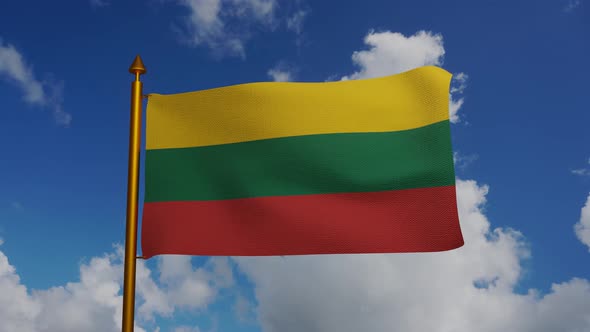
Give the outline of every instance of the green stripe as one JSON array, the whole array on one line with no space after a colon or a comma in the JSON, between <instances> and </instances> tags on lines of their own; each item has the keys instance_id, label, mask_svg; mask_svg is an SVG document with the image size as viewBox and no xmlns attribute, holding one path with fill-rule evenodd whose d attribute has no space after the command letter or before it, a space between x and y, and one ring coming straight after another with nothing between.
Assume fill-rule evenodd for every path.
<instances>
[{"instance_id":1,"label":"green stripe","mask_svg":"<svg viewBox=\"0 0 590 332\"><path fill-rule=\"evenodd\" d=\"M449 122L447 120L416 129L392 132L329 134L289 137L202 147L146 150L146 177L145 202L201 200L217 200L250 197L296 195L349 192L367 192L451 185L455 183Z\"/></svg>"}]
</instances>

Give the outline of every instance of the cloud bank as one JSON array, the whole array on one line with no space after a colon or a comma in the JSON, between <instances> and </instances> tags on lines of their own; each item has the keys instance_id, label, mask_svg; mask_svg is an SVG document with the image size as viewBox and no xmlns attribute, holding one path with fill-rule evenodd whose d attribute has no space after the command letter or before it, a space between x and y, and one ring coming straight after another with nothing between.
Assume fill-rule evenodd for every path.
<instances>
[{"instance_id":1,"label":"cloud bank","mask_svg":"<svg viewBox=\"0 0 590 332\"><path fill-rule=\"evenodd\" d=\"M29 289L22 284L14 266L10 264L6 255L0 250L0 331L7 332L111 332L119 332L121 328L122 306L123 249L118 245L113 252L94 258L80 266L79 281L69 282L64 285L41 290ZM157 259L159 264L155 272L148 269L143 261L138 261L136 283L136 332L143 332L147 330L146 326L154 325L156 317L172 317L178 310L191 311L205 308L214 301L220 289L233 286L233 276L227 258L211 258L204 266L196 268L192 267L188 256L164 256ZM179 327L181 331L187 328ZM189 331L199 331L193 328Z\"/></svg>"}]
</instances>

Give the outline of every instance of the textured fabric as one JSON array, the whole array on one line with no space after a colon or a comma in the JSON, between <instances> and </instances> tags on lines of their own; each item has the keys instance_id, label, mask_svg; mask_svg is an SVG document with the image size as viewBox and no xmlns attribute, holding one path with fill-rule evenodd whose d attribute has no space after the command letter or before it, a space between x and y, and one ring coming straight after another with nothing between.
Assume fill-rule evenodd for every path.
<instances>
[{"instance_id":1,"label":"textured fabric","mask_svg":"<svg viewBox=\"0 0 590 332\"><path fill-rule=\"evenodd\" d=\"M281 137L336 133L373 132L386 132L416 128L448 119L448 97L451 74L437 67L428 66L397 75L374 79L320 83L300 83L278 82L252 83L201 91L169 95L151 94L148 100L148 116L146 136L147 149L181 148L223 144Z\"/></svg>"},{"instance_id":2,"label":"textured fabric","mask_svg":"<svg viewBox=\"0 0 590 332\"><path fill-rule=\"evenodd\" d=\"M227 199L266 196L375 191L453 185L455 181L450 141L438 138L450 136L448 120L413 130L379 133L326 134L271 139L240 143L191 148L148 150L146 156L146 202Z\"/></svg>"},{"instance_id":3,"label":"textured fabric","mask_svg":"<svg viewBox=\"0 0 590 332\"><path fill-rule=\"evenodd\" d=\"M437 187L377 192L265 197L208 201L182 201L145 203L144 208L144 223L142 248L144 255L167 254L245 256L357 253L422 252L454 249L463 243L457 219L454 186Z\"/></svg>"},{"instance_id":4,"label":"textured fabric","mask_svg":"<svg viewBox=\"0 0 590 332\"><path fill-rule=\"evenodd\" d=\"M214 255L275 255L439 251L461 247L463 241L458 222L448 108L448 93L451 75L442 69L430 66L387 77L363 80L322 83L254 83L173 95L150 95L147 109L145 196L141 239L143 256L150 257L160 254Z\"/></svg>"}]
</instances>

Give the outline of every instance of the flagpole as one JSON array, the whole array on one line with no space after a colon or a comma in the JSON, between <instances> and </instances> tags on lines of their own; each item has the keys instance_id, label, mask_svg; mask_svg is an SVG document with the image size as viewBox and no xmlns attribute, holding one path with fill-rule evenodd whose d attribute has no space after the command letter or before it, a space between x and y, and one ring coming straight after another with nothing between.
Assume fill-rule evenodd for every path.
<instances>
[{"instance_id":1,"label":"flagpole","mask_svg":"<svg viewBox=\"0 0 590 332\"><path fill-rule=\"evenodd\" d=\"M131 114L129 144L128 167L127 200L125 253L124 272L123 307L122 324L122 332L133 332L134 326L135 289L136 269L137 236L138 214L138 205L139 161L141 137L142 83L138 78L147 71L146 70L140 57L138 54L129 68L129 72L135 75L135 81L132 82L131 95Z\"/></svg>"}]
</instances>

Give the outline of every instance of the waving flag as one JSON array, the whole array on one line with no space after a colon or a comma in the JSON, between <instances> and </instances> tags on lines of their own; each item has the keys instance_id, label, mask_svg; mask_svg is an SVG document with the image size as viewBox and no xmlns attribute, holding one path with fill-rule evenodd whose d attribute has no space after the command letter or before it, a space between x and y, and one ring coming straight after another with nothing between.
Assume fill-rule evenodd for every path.
<instances>
[{"instance_id":1,"label":"waving flag","mask_svg":"<svg viewBox=\"0 0 590 332\"><path fill-rule=\"evenodd\" d=\"M150 94L147 107L145 174L145 195L141 240L143 256L147 258L161 254L214 255L276 255L416 252L451 250L464 245L457 214L454 171L449 120L449 89L451 74L439 67L427 66L393 76L361 80L319 83L296 83L274 82L244 84L201 91L169 95Z\"/></svg>"}]
</instances>

